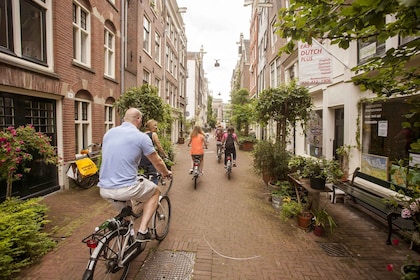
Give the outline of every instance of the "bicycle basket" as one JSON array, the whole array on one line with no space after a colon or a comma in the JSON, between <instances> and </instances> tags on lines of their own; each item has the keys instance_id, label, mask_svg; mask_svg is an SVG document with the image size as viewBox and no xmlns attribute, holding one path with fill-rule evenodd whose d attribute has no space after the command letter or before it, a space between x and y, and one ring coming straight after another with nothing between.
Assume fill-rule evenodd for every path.
<instances>
[{"instance_id":1,"label":"bicycle basket","mask_svg":"<svg viewBox=\"0 0 420 280\"><path fill-rule=\"evenodd\" d=\"M98 172L98 169L95 163L89 158L81 158L83 159L76 160L76 164L79 171L83 178L84 177L88 177Z\"/></svg>"}]
</instances>

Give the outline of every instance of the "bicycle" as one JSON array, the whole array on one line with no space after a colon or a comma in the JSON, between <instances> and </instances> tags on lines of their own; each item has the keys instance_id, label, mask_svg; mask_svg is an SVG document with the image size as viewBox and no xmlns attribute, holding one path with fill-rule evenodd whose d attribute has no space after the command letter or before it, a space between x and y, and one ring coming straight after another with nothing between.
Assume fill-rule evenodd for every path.
<instances>
[{"instance_id":1,"label":"bicycle","mask_svg":"<svg viewBox=\"0 0 420 280\"><path fill-rule=\"evenodd\" d=\"M231 178L232 168L233 164L232 162L233 156L232 152L231 154L226 155L226 170L229 181Z\"/></svg>"},{"instance_id":2,"label":"bicycle","mask_svg":"<svg viewBox=\"0 0 420 280\"><path fill-rule=\"evenodd\" d=\"M98 184L99 178L99 170L93 159L99 155L101 151L101 145L97 143L91 143L87 148L80 151L81 157L78 157L75 161L71 163L67 171L66 175L78 186L85 189L88 189Z\"/></svg>"},{"instance_id":3,"label":"bicycle","mask_svg":"<svg viewBox=\"0 0 420 280\"><path fill-rule=\"evenodd\" d=\"M135 240L134 220L142 216L143 212L142 204L131 200L126 202L127 206L124 207L118 215L103 222L100 226L95 228L95 232L82 240L90 250L90 257L85 271L82 280L126 279L131 265L131 261L133 260L144 251L146 247L146 243L141 243L141 246L134 246ZM168 235L171 216L171 204L168 194L173 182L172 175L167 181L168 188L164 193L160 195L157 208L151 219L151 224L149 230L154 240L162 241Z\"/></svg>"},{"instance_id":4,"label":"bicycle","mask_svg":"<svg viewBox=\"0 0 420 280\"><path fill-rule=\"evenodd\" d=\"M220 163L222 158L223 149L222 146L221 141L218 141L217 144L217 155L218 163Z\"/></svg>"},{"instance_id":5,"label":"bicycle","mask_svg":"<svg viewBox=\"0 0 420 280\"><path fill-rule=\"evenodd\" d=\"M192 180L194 180L194 189L196 189L197 185L197 180L201 173L199 169L201 162L201 156L199 155L193 155L194 160L193 165Z\"/></svg>"}]
</instances>

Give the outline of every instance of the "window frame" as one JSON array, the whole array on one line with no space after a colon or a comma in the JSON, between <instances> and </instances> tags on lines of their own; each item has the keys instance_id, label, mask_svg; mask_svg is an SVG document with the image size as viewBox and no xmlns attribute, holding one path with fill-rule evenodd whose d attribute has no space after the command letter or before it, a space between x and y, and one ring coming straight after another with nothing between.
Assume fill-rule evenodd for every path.
<instances>
[{"instance_id":1,"label":"window frame","mask_svg":"<svg viewBox=\"0 0 420 280\"><path fill-rule=\"evenodd\" d=\"M109 29L105 27L104 32L104 75L113 78L115 78L115 63L116 59L115 52L116 52L115 47L115 34ZM111 42L107 41L111 38ZM108 45L111 44L111 46Z\"/></svg>"},{"instance_id":2,"label":"window frame","mask_svg":"<svg viewBox=\"0 0 420 280\"><path fill-rule=\"evenodd\" d=\"M92 125L92 114L91 110L92 106L92 102L90 100L78 98L75 98L74 102L75 112L74 111L75 120L74 118L75 124L75 154L79 154L80 150L84 149L91 143L92 135L91 129ZM83 105L86 105L86 120L83 119L84 114Z\"/></svg>"},{"instance_id":3,"label":"window frame","mask_svg":"<svg viewBox=\"0 0 420 280\"><path fill-rule=\"evenodd\" d=\"M151 21L145 16L144 15L143 22L143 50L149 54L150 54L151 44Z\"/></svg>"},{"instance_id":4,"label":"window frame","mask_svg":"<svg viewBox=\"0 0 420 280\"><path fill-rule=\"evenodd\" d=\"M90 67L91 65L91 14L89 10L77 1L73 1L73 18L72 22L73 30L73 61L80 64ZM85 22L82 21L82 11L86 14ZM84 24L86 27L80 26Z\"/></svg>"},{"instance_id":5,"label":"window frame","mask_svg":"<svg viewBox=\"0 0 420 280\"><path fill-rule=\"evenodd\" d=\"M52 0L5 0L5 11L0 15L3 20L0 24L2 36L0 39L3 41L0 47L0 58L13 62L44 70L52 71L53 51L52 26ZM28 24L28 28L37 28L37 32L28 31L27 35L25 35L22 29L23 16L28 12L27 6L23 11L23 5L29 5L39 11L38 17L35 17L36 13L31 12L32 17L39 24ZM37 53L39 57L32 56L24 53L23 48L25 44L21 36L31 36L38 33L40 37L30 38L34 40L27 40L28 48L32 46L32 49L38 49Z\"/></svg>"}]
</instances>

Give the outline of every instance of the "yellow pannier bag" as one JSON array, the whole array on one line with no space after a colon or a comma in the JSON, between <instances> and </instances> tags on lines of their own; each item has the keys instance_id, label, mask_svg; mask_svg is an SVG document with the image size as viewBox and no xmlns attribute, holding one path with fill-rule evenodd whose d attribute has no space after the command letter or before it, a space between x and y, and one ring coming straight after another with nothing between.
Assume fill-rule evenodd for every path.
<instances>
[{"instance_id":1,"label":"yellow pannier bag","mask_svg":"<svg viewBox=\"0 0 420 280\"><path fill-rule=\"evenodd\" d=\"M95 163L89 158L81 158L83 159L76 160L76 164L79 171L82 176L83 177L87 177L92 175L98 172L98 169Z\"/></svg>"}]
</instances>

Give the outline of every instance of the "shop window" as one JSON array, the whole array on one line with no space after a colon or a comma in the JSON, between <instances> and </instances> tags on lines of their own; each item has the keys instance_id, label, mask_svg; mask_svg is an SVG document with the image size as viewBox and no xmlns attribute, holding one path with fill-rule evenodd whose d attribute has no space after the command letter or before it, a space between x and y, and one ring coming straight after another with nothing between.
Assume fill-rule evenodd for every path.
<instances>
[{"instance_id":1,"label":"shop window","mask_svg":"<svg viewBox=\"0 0 420 280\"><path fill-rule=\"evenodd\" d=\"M397 165L398 162L408 165L411 152L410 144L417 141L420 137L420 128L414 124L420 122L420 118L419 114L412 114L415 107L416 96L411 98L402 98L390 99L385 102L367 103L363 104L362 145L362 161L361 165L363 172L369 173L374 176L389 180L391 176L389 170ZM417 100L417 107L419 105Z\"/></svg>"}]
</instances>

